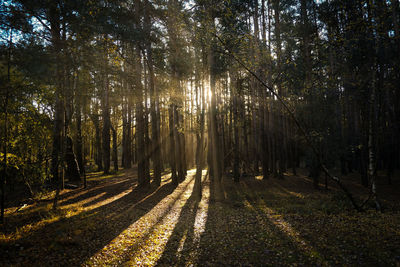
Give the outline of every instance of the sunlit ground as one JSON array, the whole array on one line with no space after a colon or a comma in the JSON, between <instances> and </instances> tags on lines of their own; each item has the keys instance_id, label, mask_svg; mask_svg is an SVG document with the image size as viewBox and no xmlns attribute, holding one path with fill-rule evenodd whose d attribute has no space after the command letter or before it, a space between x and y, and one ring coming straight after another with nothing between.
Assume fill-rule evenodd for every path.
<instances>
[{"instance_id":1,"label":"sunlit ground","mask_svg":"<svg viewBox=\"0 0 400 267\"><path fill-rule=\"evenodd\" d=\"M199 201L193 193L195 170L188 171L187 179L175 188L171 183L170 174L163 175L161 186L142 189L136 187L136 170L127 170L118 174L105 177L97 173L91 175L88 189L63 190L58 212L51 211L51 201L43 201L26 206L20 210L14 207L7 210L8 226L0 237L0 265L23 266L48 266L52 263L65 266L192 266L274 266L278 265L293 266L299 265L312 266L350 265L375 266L395 266L400 250L400 215L398 202L383 202L386 208L385 214L377 213L371 209L365 213L356 213L340 192L334 188L328 191L312 189L312 181L302 175L297 176L289 175L283 180L272 178L267 180L243 178L238 184L224 176L223 187L225 200L217 203L214 199L215 191L205 169L202 176L203 196Z\"/></svg>"},{"instance_id":2,"label":"sunlit ground","mask_svg":"<svg viewBox=\"0 0 400 267\"><path fill-rule=\"evenodd\" d=\"M118 265L122 264L134 266L150 266L156 264L162 255L169 240L181 216L183 209L192 195L195 170L188 171L188 178L179 185L169 197L164 199L137 221L131 225L118 236L88 260L87 265ZM206 171L203 171L203 196L200 202L195 204L193 200L189 207L193 212L194 205L198 205L194 225L194 231L195 239L191 241L197 247L199 243L200 235L204 230L207 216L207 212L209 197L209 190L208 183L204 183ZM185 232L179 243L180 245L175 253L176 258L180 257L184 245L187 241L186 236ZM192 255L195 261L196 255ZM135 209L134 205L131 209Z\"/></svg>"},{"instance_id":3,"label":"sunlit ground","mask_svg":"<svg viewBox=\"0 0 400 267\"><path fill-rule=\"evenodd\" d=\"M103 185L102 184L86 189L79 189L78 191L64 190L61 195L59 202L59 209L56 211L52 211L54 192L44 195L42 200L30 205L24 205L22 207L13 207L6 209L5 213L9 218L8 224L14 224L15 231L11 231L1 235L1 239L8 241L17 241L23 238L30 236L33 232L38 231L47 225L58 221L62 219L73 217L82 213L89 211L116 200L131 192L131 187L126 187L124 191L118 193L118 194L103 192ZM96 173L92 173L88 176L88 180L96 182L103 181L111 181L114 186L125 184L131 184L131 176L127 175L122 172L111 175L101 175L101 171Z\"/></svg>"}]
</instances>

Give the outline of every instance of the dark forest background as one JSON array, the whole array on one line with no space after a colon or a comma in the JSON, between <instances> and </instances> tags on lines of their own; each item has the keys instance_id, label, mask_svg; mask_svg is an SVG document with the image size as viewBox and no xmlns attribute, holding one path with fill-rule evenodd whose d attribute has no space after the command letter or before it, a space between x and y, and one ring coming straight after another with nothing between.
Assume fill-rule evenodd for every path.
<instances>
[{"instance_id":1,"label":"dark forest background","mask_svg":"<svg viewBox=\"0 0 400 267\"><path fill-rule=\"evenodd\" d=\"M340 176L355 172L359 183L370 190L369 200L374 200L376 209L381 210L376 182L391 184L393 175L400 165L400 57L399 0L383 1L306 0L190 1L170 0L46 1L1 1L0 17L1 143L1 180L3 211L6 192L22 185L32 195L51 189L56 189L55 208L59 192L66 185L85 183L86 172L97 170L107 174L136 166L139 186L147 187L152 181L160 186L162 173L168 170L175 185L184 180L188 169L196 166L199 173L207 167L217 188L225 175L237 181L249 175L261 175L263 179L284 178L285 173L296 174L298 168L306 168L317 189L321 184L323 175L339 184L358 210L363 208L341 182Z\"/></svg>"}]
</instances>

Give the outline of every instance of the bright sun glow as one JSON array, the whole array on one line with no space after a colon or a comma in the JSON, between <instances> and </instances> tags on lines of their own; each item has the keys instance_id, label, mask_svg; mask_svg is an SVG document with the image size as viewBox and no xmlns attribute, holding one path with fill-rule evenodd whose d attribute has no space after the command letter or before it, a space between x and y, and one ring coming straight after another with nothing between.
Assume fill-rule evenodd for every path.
<instances>
[{"instance_id":1,"label":"bright sun glow","mask_svg":"<svg viewBox=\"0 0 400 267\"><path fill-rule=\"evenodd\" d=\"M206 101L209 103L211 103L212 94L210 86L207 84L206 84L204 89L205 93Z\"/></svg>"}]
</instances>

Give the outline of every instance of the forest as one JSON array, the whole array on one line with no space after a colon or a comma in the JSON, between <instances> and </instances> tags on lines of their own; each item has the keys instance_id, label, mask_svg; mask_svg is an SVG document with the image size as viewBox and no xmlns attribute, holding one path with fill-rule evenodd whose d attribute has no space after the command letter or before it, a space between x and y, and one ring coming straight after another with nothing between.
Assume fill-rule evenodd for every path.
<instances>
[{"instance_id":1,"label":"forest","mask_svg":"<svg viewBox=\"0 0 400 267\"><path fill-rule=\"evenodd\" d=\"M400 0L54 0L0 0L0 187L1 191L0 246L0 266L370 266L400 266Z\"/></svg>"}]
</instances>

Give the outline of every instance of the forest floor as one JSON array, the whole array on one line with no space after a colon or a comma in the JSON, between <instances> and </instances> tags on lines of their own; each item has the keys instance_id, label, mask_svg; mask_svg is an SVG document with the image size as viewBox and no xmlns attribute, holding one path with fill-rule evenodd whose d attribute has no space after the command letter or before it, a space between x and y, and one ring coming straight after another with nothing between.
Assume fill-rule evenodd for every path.
<instances>
[{"instance_id":1,"label":"forest floor","mask_svg":"<svg viewBox=\"0 0 400 267\"><path fill-rule=\"evenodd\" d=\"M37 201L29 205L9 207L6 211L6 226L2 229L0 239L0 266L147 266L151 265L170 266L317 266L348 265L379 266L400 266L400 179L394 179L392 186L380 185L379 190L385 210L382 214L375 212L371 206L366 212L360 213L354 211L342 193L335 187L330 185L330 190L314 190L310 179L303 174L293 175L289 174L283 179L272 178L264 181L259 177L245 177L238 184L225 176L222 188L225 200L220 202L214 200L214 185L210 183L207 171L203 171L203 195L199 201L193 193L195 170L188 171L186 180L174 188L168 174L164 175L160 188L153 185L146 189L137 188L136 169L119 171L116 175L103 176L99 173L89 174L88 189L62 190L59 210L51 211L52 200ZM365 190L359 186L355 177L349 176L345 182L357 196L366 195Z\"/></svg>"}]
</instances>

